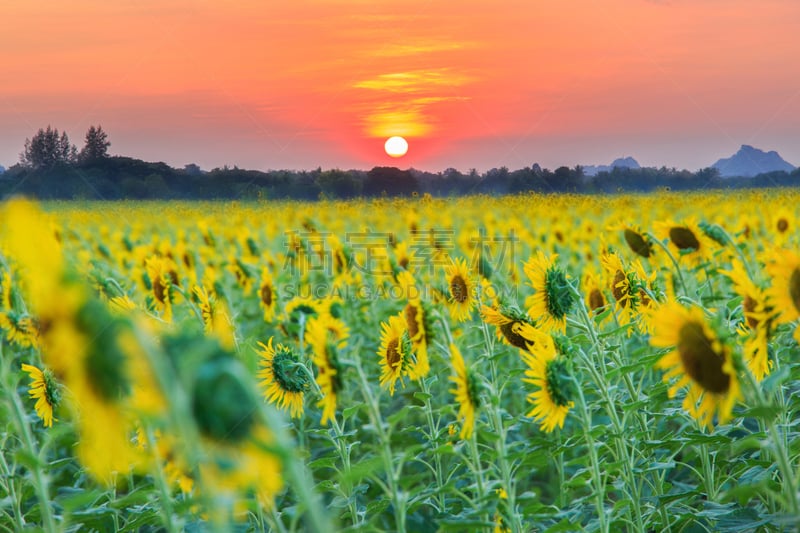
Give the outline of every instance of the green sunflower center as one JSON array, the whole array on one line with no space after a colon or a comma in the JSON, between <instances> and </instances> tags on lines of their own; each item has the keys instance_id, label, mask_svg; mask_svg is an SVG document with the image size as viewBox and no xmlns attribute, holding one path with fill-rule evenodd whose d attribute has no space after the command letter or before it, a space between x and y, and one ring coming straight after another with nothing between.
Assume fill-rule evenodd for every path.
<instances>
[{"instance_id":1,"label":"green sunflower center","mask_svg":"<svg viewBox=\"0 0 800 533\"><path fill-rule=\"evenodd\" d=\"M651 244L646 241L642 235L635 231L627 228L624 231L624 237L627 244L633 252L643 257L648 258L652 255L652 249Z\"/></svg>"},{"instance_id":2,"label":"green sunflower center","mask_svg":"<svg viewBox=\"0 0 800 533\"><path fill-rule=\"evenodd\" d=\"M480 407L481 403L479 395L480 387L479 383L475 375L467 369L466 380L466 390L469 400L472 405L476 409Z\"/></svg>"},{"instance_id":3,"label":"green sunflower center","mask_svg":"<svg viewBox=\"0 0 800 533\"><path fill-rule=\"evenodd\" d=\"M682 251L695 251L700 249L700 244L695 234L689 228L683 227L674 227L669 230L669 235L672 242Z\"/></svg>"},{"instance_id":4,"label":"green sunflower center","mask_svg":"<svg viewBox=\"0 0 800 533\"><path fill-rule=\"evenodd\" d=\"M561 358L557 358L547 363L545 375L547 390L554 404L560 407L568 406L570 402L571 392L571 382L569 378L566 361Z\"/></svg>"},{"instance_id":5,"label":"green sunflower center","mask_svg":"<svg viewBox=\"0 0 800 533\"><path fill-rule=\"evenodd\" d=\"M277 349L275 355L272 361L272 369L274 377L280 388L286 392L295 393L304 392L308 386L308 380L307 375L300 369L295 355L289 349Z\"/></svg>"},{"instance_id":6,"label":"green sunflower center","mask_svg":"<svg viewBox=\"0 0 800 533\"><path fill-rule=\"evenodd\" d=\"M127 374L127 367L128 357L119 344L118 338L124 327L123 322L111 317L100 302L90 301L84 305L78 313L76 319L76 328L91 342L87 348L88 352L84 361L84 367L91 389L103 400L113 402L120 400L130 394L131 384Z\"/></svg>"},{"instance_id":7,"label":"green sunflower center","mask_svg":"<svg viewBox=\"0 0 800 533\"><path fill-rule=\"evenodd\" d=\"M206 362L200 368L195 382L192 406L194 417L201 432L210 437L220 441L238 442L248 436L255 421L255 406L251 397L237 376L239 372L236 361L226 357Z\"/></svg>"},{"instance_id":8,"label":"green sunflower center","mask_svg":"<svg viewBox=\"0 0 800 533\"><path fill-rule=\"evenodd\" d=\"M335 373L331 377L331 381L334 392L340 392L343 388L342 371L338 356L338 352L335 345L331 343L327 343L325 349L325 353L328 365ZM324 372L324 367L320 367L320 372Z\"/></svg>"},{"instance_id":9,"label":"green sunflower center","mask_svg":"<svg viewBox=\"0 0 800 533\"><path fill-rule=\"evenodd\" d=\"M800 268L795 268L790 277L789 284L789 293L796 310L800 311Z\"/></svg>"},{"instance_id":10,"label":"green sunflower center","mask_svg":"<svg viewBox=\"0 0 800 533\"><path fill-rule=\"evenodd\" d=\"M688 322L680 328L677 348L685 371L689 376L705 390L713 393L722 394L729 390L731 377L723 369L725 360L722 354L715 352L712 347L712 340L707 337L702 325L696 322Z\"/></svg>"},{"instance_id":11,"label":"green sunflower center","mask_svg":"<svg viewBox=\"0 0 800 533\"><path fill-rule=\"evenodd\" d=\"M45 387L45 397L47 402L53 409L57 408L61 400L61 391L60 386L56 380L53 372L49 369L45 369L43 372L43 379Z\"/></svg>"},{"instance_id":12,"label":"green sunflower center","mask_svg":"<svg viewBox=\"0 0 800 533\"><path fill-rule=\"evenodd\" d=\"M453 276L450 282L450 291L453 298L456 302L461 303L465 303L468 299L468 287L466 282L461 275L457 274Z\"/></svg>"},{"instance_id":13,"label":"green sunflower center","mask_svg":"<svg viewBox=\"0 0 800 533\"><path fill-rule=\"evenodd\" d=\"M556 319L561 319L565 317L573 305L574 301L565 273L556 267L552 267L546 272L545 281L545 288L547 299L547 305L549 314Z\"/></svg>"}]
</instances>

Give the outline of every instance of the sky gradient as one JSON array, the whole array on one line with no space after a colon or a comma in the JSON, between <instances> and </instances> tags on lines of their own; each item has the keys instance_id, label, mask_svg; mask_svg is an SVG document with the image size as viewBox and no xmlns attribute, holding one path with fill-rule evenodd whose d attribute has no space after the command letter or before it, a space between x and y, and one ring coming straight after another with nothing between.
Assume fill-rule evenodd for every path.
<instances>
[{"instance_id":1,"label":"sky gradient","mask_svg":"<svg viewBox=\"0 0 800 533\"><path fill-rule=\"evenodd\" d=\"M194 162L206 169L225 165L256 169L369 168L381 164L430 170L508 167L607 164L616 157L633 156L643 165L697 169L735 152L742 143L778 152L791 163L800 166L800 3L796 0L691 0L439 1L324 0L215 2L202 0L0 1L0 165L16 164L25 139L49 124L67 132L80 149L88 126L102 124L112 143L110 152L179 166ZM383 152L383 142L392 134L407 137L410 147L407 156L393 160Z\"/></svg>"}]
</instances>

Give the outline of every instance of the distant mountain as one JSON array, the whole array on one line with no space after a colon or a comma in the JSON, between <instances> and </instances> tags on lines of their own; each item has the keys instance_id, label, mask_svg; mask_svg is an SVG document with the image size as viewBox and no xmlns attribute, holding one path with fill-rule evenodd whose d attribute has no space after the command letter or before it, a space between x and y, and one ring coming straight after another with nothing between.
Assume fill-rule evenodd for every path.
<instances>
[{"instance_id":1,"label":"distant mountain","mask_svg":"<svg viewBox=\"0 0 800 533\"><path fill-rule=\"evenodd\" d=\"M781 171L792 172L795 168L793 165L787 162L775 151L766 152L748 145L742 145L738 152L729 158L720 159L711 166L717 169L722 177L752 177L764 173L776 171Z\"/></svg>"},{"instance_id":2,"label":"distant mountain","mask_svg":"<svg viewBox=\"0 0 800 533\"><path fill-rule=\"evenodd\" d=\"M4 173L6 169L1 164L0 167L0 174Z\"/></svg>"},{"instance_id":3,"label":"distant mountain","mask_svg":"<svg viewBox=\"0 0 800 533\"><path fill-rule=\"evenodd\" d=\"M601 172L611 172L615 167L622 168L638 169L641 168L638 162L633 157L627 156L629 157L619 158L615 159L610 165L590 165L583 167L584 175L589 176L594 176Z\"/></svg>"}]
</instances>

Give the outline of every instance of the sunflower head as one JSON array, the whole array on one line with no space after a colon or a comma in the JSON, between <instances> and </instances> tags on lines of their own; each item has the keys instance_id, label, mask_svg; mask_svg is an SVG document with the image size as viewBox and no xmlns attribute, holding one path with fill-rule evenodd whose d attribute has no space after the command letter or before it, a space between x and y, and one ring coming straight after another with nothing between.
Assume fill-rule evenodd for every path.
<instances>
[{"instance_id":1,"label":"sunflower head","mask_svg":"<svg viewBox=\"0 0 800 533\"><path fill-rule=\"evenodd\" d=\"M337 396L344 388L343 373L343 368L340 362L339 353L346 346L349 330L340 320L325 314L310 321L307 334L307 339L312 351L312 360L317 369L316 381L323 396L318 405L323 408L322 421L323 425L335 415Z\"/></svg>"},{"instance_id":2,"label":"sunflower head","mask_svg":"<svg viewBox=\"0 0 800 533\"><path fill-rule=\"evenodd\" d=\"M534 338L530 331L536 327L535 322L528 317L526 313L513 306L506 306L500 305L496 307L483 306L481 309L481 316L486 323L496 326L497 337L507 344L522 349L527 349L527 343L533 342Z\"/></svg>"},{"instance_id":3,"label":"sunflower head","mask_svg":"<svg viewBox=\"0 0 800 533\"><path fill-rule=\"evenodd\" d=\"M115 403L128 396L132 391L132 383L130 375L130 358L121 342L122 337L127 325L124 319L110 315L102 303L95 300L88 300L80 310L75 318L77 329L87 338L93 340L86 349L86 355L83 362L83 369L88 379L88 384L95 394L104 402Z\"/></svg>"},{"instance_id":4,"label":"sunflower head","mask_svg":"<svg viewBox=\"0 0 800 533\"><path fill-rule=\"evenodd\" d=\"M583 292L585 295L585 304L588 310L593 313L600 313L606 309L607 303L600 284L595 274L591 272L587 272L583 277Z\"/></svg>"},{"instance_id":5,"label":"sunflower head","mask_svg":"<svg viewBox=\"0 0 800 533\"><path fill-rule=\"evenodd\" d=\"M667 221L654 224L656 231L668 241L670 247L677 257L683 258L691 264L697 265L709 259L713 252L714 240L708 237L694 218L689 218L681 222Z\"/></svg>"},{"instance_id":6,"label":"sunflower head","mask_svg":"<svg viewBox=\"0 0 800 533\"><path fill-rule=\"evenodd\" d=\"M469 318L474 301L475 284L471 277L466 262L463 258L459 258L445 268L449 293L448 306L450 310L451 317L455 320L460 322Z\"/></svg>"},{"instance_id":7,"label":"sunflower head","mask_svg":"<svg viewBox=\"0 0 800 533\"><path fill-rule=\"evenodd\" d=\"M389 388L391 394L393 395L397 382L407 375L411 374L412 366L414 361L413 344L402 317L396 315L390 317L388 322L381 323L381 346L377 353L380 357L380 363L382 370L380 381L381 386Z\"/></svg>"},{"instance_id":8,"label":"sunflower head","mask_svg":"<svg viewBox=\"0 0 800 533\"><path fill-rule=\"evenodd\" d=\"M281 344L274 348L272 336L266 345L259 343L261 350L260 370L257 375L261 380L260 385L264 392L265 398L272 403L276 403L279 407L290 411L292 417L297 418L302 414L303 408L304 393L308 390L309 385L307 372L301 366L298 355L290 348Z\"/></svg>"},{"instance_id":9,"label":"sunflower head","mask_svg":"<svg viewBox=\"0 0 800 533\"><path fill-rule=\"evenodd\" d=\"M557 329L563 331L566 326L566 318L574 303L575 299L567 274L556 264L557 254L548 259L540 250L537 256L531 258L524 266L524 270L530 281L530 285L534 288L535 293L525 301L529 307L528 315L547 331Z\"/></svg>"},{"instance_id":10,"label":"sunflower head","mask_svg":"<svg viewBox=\"0 0 800 533\"><path fill-rule=\"evenodd\" d=\"M6 331L6 340L23 348L30 347L36 347L39 343L39 333L37 323L32 317L25 315L21 315L10 310L8 311L0 311L0 331Z\"/></svg>"},{"instance_id":11,"label":"sunflower head","mask_svg":"<svg viewBox=\"0 0 800 533\"><path fill-rule=\"evenodd\" d=\"M788 323L800 318L800 255L790 250L777 250L767 263L766 269L772 280L772 285L766 292L775 309L778 323Z\"/></svg>"},{"instance_id":12,"label":"sunflower head","mask_svg":"<svg viewBox=\"0 0 800 533\"><path fill-rule=\"evenodd\" d=\"M260 304L264 311L264 318L265 322L270 322L275 318L276 298L274 282L268 268L264 267L262 270L261 279L261 284L259 290L259 296Z\"/></svg>"},{"instance_id":13,"label":"sunflower head","mask_svg":"<svg viewBox=\"0 0 800 533\"><path fill-rule=\"evenodd\" d=\"M35 409L37 414L42 420L45 427L51 427L54 420L53 413L59 406L61 401L61 387L51 370L47 368L43 371L33 365L22 364L22 370L26 372L31 379L29 386L29 395L32 399L36 399Z\"/></svg>"},{"instance_id":14,"label":"sunflower head","mask_svg":"<svg viewBox=\"0 0 800 533\"><path fill-rule=\"evenodd\" d=\"M712 426L715 413L722 424L730 418L733 406L740 396L738 379L731 352L706 321L701 310L694 308L688 309L673 301L660 307L654 314L655 331L650 341L653 346L674 348L656 363L657 367L666 370L664 381L679 378L669 389L670 396L674 396L681 387L688 385L689 389L683 407L704 426Z\"/></svg>"},{"instance_id":15,"label":"sunflower head","mask_svg":"<svg viewBox=\"0 0 800 533\"><path fill-rule=\"evenodd\" d=\"M547 433L554 430L556 426L563 427L566 416L573 406L574 388L569 358L561 353L559 349L570 350L564 337L555 338L548 334L537 332L535 342L528 345L528 351L523 352L522 357L528 368L525 373L524 381L535 386L536 390L528 395L528 402L534 405L528 416L540 421L540 428Z\"/></svg>"},{"instance_id":16,"label":"sunflower head","mask_svg":"<svg viewBox=\"0 0 800 533\"><path fill-rule=\"evenodd\" d=\"M651 258L654 252L653 244L646 235L637 228L628 226L623 228L623 238L628 246L633 252L641 257L648 259Z\"/></svg>"},{"instance_id":17,"label":"sunflower head","mask_svg":"<svg viewBox=\"0 0 800 533\"><path fill-rule=\"evenodd\" d=\"M451 343L450 351L454 374L449 379L456 387L449 392L453 393L458 404L458 415L462 422L460 436L463 440L470 438L473 432L476 412L481 405L480 396L480 385L477 377L465 362L461 353L455 345Z\"/></svg>"},{"instance_id":18,"label":"sunflower head","mask_svg":"<svg viewBox=\"0 0 800 533\"><path fill-rule=\"evenodd\" d=\"M242 379L244 372L239 363L231 356L221 353L220 355L205 362L199 368L193 384L192 411L201 434L215 441L234 443L243 441L248 437L255 422L256 407L253 398L244 385Z\"/></svg>"}]
</instances>

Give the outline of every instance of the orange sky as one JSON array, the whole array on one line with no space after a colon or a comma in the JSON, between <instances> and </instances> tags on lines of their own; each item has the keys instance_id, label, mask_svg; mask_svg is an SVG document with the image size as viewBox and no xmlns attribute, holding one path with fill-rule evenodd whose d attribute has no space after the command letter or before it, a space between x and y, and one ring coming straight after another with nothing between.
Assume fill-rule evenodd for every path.
<instances>
[{"instance_id":1,"label":"orange sky","mask_svg":"<svg viewBox=\"0 0 800 533\"><path fill-rule=\"evenodd\" d=\"M0 165L15 164L25 139L48 124L66 131L78 145L90 124L102 124L112 143L111 152L180 165L195 161L205 169L226 164L250 168L365 168L386 164L435 170L526 166L538 161L545 166L604 163L631 154L644 165L699 168L736 151L741 143L778 151L789 162L800 165L800 3L796 0L592 0L434 1L324 0L219 2L178 0L0 1ZM405 159L393 160L383 153L383 139L396 133L407 137L411 148Z\"/></svg>"}]
</instances>

